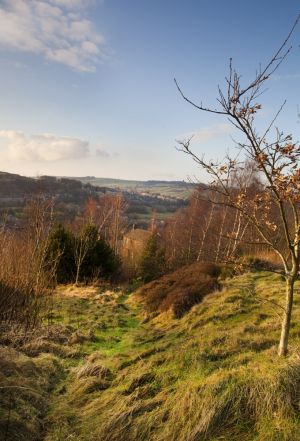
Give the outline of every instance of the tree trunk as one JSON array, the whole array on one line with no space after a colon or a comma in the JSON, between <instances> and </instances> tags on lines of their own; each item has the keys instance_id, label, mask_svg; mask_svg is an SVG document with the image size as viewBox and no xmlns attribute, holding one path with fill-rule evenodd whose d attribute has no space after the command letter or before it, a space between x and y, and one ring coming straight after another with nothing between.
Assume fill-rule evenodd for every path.
<instances>
[{"instance_id":1,"label":"tree trunk","mask_svg":"<svg viewBox=\"0 0 300 441\"><path fill-rule=\"evenodd\" d=\"M78 285L79 275L79 268L77 266L76 276L75 283L76 287Z\"/></svg>"},{"instance_id":2,"label":"tree trunk","mask_svg":"<svg viewBox=\"0 0 300 441\"><path fill-rule=\"evenodd\" d=\"M283 315L281 334L280 341L278 349L278 356L286 356L288 351L288 342L290 327L291 318L293 303L293 297L294 289L295 277L288 276L286 279L286 302L284 316Z\"/></svg>"}]
</instances>

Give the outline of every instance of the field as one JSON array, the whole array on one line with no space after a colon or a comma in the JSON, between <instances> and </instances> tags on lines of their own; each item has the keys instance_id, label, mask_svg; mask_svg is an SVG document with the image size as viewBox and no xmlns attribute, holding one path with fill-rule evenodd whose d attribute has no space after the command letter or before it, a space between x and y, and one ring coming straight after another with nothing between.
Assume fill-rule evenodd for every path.
<instances>
[{"instance_id":1,"label":"field","mask_svg":"<svg viewBox=\"0 0 300 441\"><path fill-rule=\"evenodd\" d=\"M188 199L196 187L196 184L183 181L144 181L126 180L106 178L88 177L77 178L75 177L71 179L78 179L84 184L89 183L94 186L111 188L122 191L134 192L140 194L144 193L153 196L160 196L166 198Z\"/></svg>"},{"instance_id":2,"label":"field","mask_svg":"<svg viewBox=\"0 0 300 441\"><path fill-rule=\"evenodd\" d=\"M97 441L149 440L184 441L208 440L213 441L260 441L299 440L300 420L299 404L300 382L300 363L298 353L300 341L300 299L296 298L289 357L277 359L276 352L280 329L280 309L274 302L281 303L284 286L280 276L263 272L246 274L224 281L221 290L210 294L181 319L176 319L168 312L153 316L145 314L141 298L134 294L97 288L60 288L56 293L53 312L43 333L16 352L3 349L1 372L8 369L9 389L2 394L1 429L2 439L60 441L64 440ZM17 388L22 386L32 392Z\"/></svg>"}]
</instances>

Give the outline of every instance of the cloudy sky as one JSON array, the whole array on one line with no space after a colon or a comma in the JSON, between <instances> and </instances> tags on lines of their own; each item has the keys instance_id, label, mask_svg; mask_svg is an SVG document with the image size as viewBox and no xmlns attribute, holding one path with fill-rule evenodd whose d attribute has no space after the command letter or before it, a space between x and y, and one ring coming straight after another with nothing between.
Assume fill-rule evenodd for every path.
<instances>
[{"instance_id":1,"label":"cloudy sky","mask_svg":"<svg viewBox=\"0 0 300 441\"><path fill-rule=\"evenodd\" d=\"M41 174L73 176L92 175L102 177L141 179L185 179L196 176L204 179L190 158L175 150L176 140L194 134L194 146L197 152L213 158L219 158L233 145L234 131L225 119L198 112L182 100L173 82L175 76L186 93L196 101L215 105L217 85L223 85L230 56L246 82L254 75L257 67L268 59L283 40L297 14L299 6L294 0L283 0L242 2L235 0L108 0L0 0L0 170L35 176ZM269 83L269 88L262 97L263 110L258 124L264 127L285 98L288 102L278 123L282 129L300 138L297 114L300 103L300 26L293 36L293 49L289 57Z\"/></svg>"}]
</instances>

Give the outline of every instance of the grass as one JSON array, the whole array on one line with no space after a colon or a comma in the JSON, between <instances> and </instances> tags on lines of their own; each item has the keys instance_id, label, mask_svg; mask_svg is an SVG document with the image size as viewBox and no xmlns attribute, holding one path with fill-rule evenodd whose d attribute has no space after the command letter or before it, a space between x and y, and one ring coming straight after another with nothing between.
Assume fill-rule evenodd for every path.
<instances>
[{"instance_id":1,"label":"grass","mask_svg":"<svg viewBox=\"0 0 300 441\"><path fill-rule=\"evenodd\" d=\"M300 306L298 282L290 343L290 352L288 358L278 358L276 353L280 330L279 309L273 302L283 303L284 283L278 275L261 272L245 274L225 281L222 290L209 294L183 317L177 320L167 310L150 320L144 320L143 311L135 296L118 295L110 301L101 303L95 295L85 299L60 295L55 299L54 327L61 327L67 343L56 343L68 348L69 355L57 356L40 354L30 360L34 363L44 357L52 357L61 366L54 391L47 385L46 409L41 417L45 426L44 441L76 440L81 441L222 441L299 441L300 425ZM83 337L76 343L70 343L70 336L77 332ZM49 384L47 378L42 376L43 384Z\"/></svg>"},{"instance_id":2,"label":"grass","mask_svg":"<svg viewBox=\"0 0 300 441\"><path fill-rule=\"evenodd\" d=\"M0 347L0 438L4 441L14 441L18 440L35 441L43 434L43 420L48 410L48 404L49 394L53 389L55 384L62 375L62 371L57 360L53 355L47 354L43 354L33 359L11 348Z\"/></svg>"},{"instance_id":3,"label":"grass","mask_svg":"<svg viewBox=\"0 0 300 441\"><path fill-rule=\"evenodd\" d=\"M53 431L48 433L47 441L62 440L66 433L81 441L164 440L184 441L209 440L265 440L298 440L300 427L299 413L300 365L296 352L300 341L299 311L296 304L291 339L291 355L286 359L277 359L276 351L280 327L276 309L271 301L278 300L285 287L280 277L266 273L251 273L226 281L222 291L210 294L184 317L176 320L168 313L161 314L150 322L128 329L121 345L119 341L113 350L99 349L102 356L101 362L112 370L113 378L108 388L87 393L84 388L75 394L73 383L76 373L71 373L70 382L65 394L57 399L50 415ZM66 425L65 413L72 409L72 425ZM63 426L65 431L61 436L57 434L57 428ZM130 300L130 311L134 306L134 300Z\"/></svg>"}]
</instances>

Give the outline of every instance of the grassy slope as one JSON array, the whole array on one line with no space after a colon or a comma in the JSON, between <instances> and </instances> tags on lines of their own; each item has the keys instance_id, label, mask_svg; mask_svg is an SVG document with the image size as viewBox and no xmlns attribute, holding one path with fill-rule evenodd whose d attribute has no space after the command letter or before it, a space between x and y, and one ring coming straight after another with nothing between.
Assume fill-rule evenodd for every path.
<instances>
[{"instance_id":1,"label":"grassy slope","mask_svg":"<svg viewBox=\"0 0 300 441\"><path fill-rule=\"evenodd\" d=\"M284 287L279 276L262 273L244 275L227 282L227 286L222 292L211 294L182 319L174 320L166 313L149 322L138 324L135 314L140 313L131 299L128 312L122 305L124 298L118 299L118 304L99 308L99 314L95 314L95 305L88 301L76 300L75 308L80 314L80 328L86 333L92 324L96 330L96 341L83 343L80 348L82 356L69 363L71 370L66 382L56 392L48 418L48 432L47 441L73 440L96 441L165 440L169 441L224 440L258 440L262 441L299 440L300 426L299 400L300 392L300 363L297 353L300 341L300 320L299 299L297 295L291 338L291 349L289 359L276 358L276 347L280 331L278 309L272 302L278 300ZM61 306L63 312L74 307L73 300L65 299L66 304ZM104 367L109 369L108 379L102 375Z\"/></svg>"},{"instance_id":2,"label":"grassy slope","mask_svg":"<svg viewBox=\"0 0 300 441\"><path fill-rule=\"evenodd\" d=\"M0 346L0 439L7 441L38 441L43 439L48 429L46 416L51 410L52 400L63 395L66 386L72 379L72 371L82 364L89 354L97 354L97 349L101 348L101 353L109 355L121 352L126 346L130 345L131 337L126 338L128 331L133 329L139 324L134 314L123 305L124 297L121 293L112 293L108 297L100 294L102 301L99 300L99 289L86 288L78 289L63 287L62 290L69 294L78 293L79 297L63 296L60 289L53 300L54 309L51 315L51 323L36 332L31 339L16 350L5 346ZM63 430L63 426L55 425L54 432Z\"/></svg>"}]
</instances>

